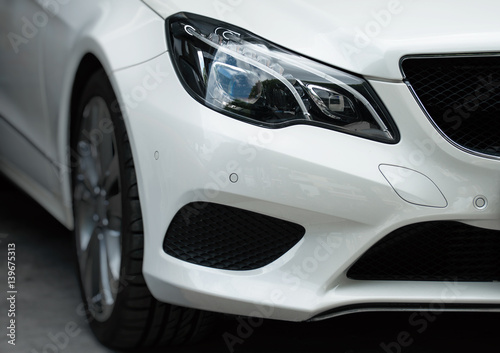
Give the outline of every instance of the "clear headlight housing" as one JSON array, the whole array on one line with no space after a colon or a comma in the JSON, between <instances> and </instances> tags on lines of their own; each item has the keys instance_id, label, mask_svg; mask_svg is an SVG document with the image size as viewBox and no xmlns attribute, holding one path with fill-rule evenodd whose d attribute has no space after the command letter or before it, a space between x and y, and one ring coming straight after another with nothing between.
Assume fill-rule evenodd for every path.
<instances>
[{"instance_id":1,"label":"clear headlight housing","mask_svg":"<svg viewBox=\"0 0 500 353\"><path fill-rule=\"evenodd\" d=\"M314 61L279 47L242 29L211 19L191 14L182 13L170 17L167 21L169 49L177 73L186 90L198 101L223 114L251 123L270 128L279 128L295 124L309 124L324 127L383 142L392 143L397 142L397 130L387 112L371 87L364 79Z\"/></svg>"}]
</instances>

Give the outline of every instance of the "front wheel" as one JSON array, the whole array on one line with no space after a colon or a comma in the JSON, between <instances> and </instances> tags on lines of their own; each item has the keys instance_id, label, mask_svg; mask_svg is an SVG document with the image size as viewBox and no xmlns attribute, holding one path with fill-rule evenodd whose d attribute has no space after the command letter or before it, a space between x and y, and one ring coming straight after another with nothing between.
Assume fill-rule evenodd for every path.
<instances>
[{"instance_id":1,"label":"front wheel","mask_svg":"<svg viewBox=\"0 0 500 353\"><path fill-rule=\"evenodd\" d=\"M120 111L116 109L117 101L107 77L102 70L91 76L81 96L76 117L72 148L76 157L73 173L73 193L75 228L74 232L80 284L88 320L94 333L103 344L113 349L142 351L160 346L185 343L197 340L207 332L213 316L209 313L162 303L153 298L146 285L142 273L144 235L141 210L134 164L127 134Z\"/></svg>"}]
</instances>

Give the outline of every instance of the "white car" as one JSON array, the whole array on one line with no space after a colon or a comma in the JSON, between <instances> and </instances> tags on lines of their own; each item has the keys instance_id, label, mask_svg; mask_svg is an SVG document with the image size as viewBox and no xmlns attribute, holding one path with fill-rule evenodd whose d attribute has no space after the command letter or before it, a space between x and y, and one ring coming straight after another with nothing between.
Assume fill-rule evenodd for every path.
<instances>
[{"instance_id":1,"label":"white car","mask_svg":"<svg viewBox=\"0 0 500 353\"><path fill-rule=\"evenodd\" d=\"M498 1L424 0L303 1L217 0L0 0L0 170L54 215L62 223L74 232L82 294L92 329L103 344L118 349L142 349L186 342L205 334L215 313L294 321L319 320L346 313L373 310L500 310L500 26Z\"/></svg>"}]
</instances>

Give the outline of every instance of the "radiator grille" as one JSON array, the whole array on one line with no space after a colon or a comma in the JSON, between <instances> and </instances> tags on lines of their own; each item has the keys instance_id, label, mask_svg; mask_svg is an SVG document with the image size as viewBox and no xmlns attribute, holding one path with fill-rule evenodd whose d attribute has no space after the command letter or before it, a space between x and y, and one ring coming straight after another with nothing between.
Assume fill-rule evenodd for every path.
<instances>
[{"instance_id":1,"label":"radiator grille","mask_svg":"<svg viewBox=\"0 0 500 353\"><path fill-rule=\"evenodd\" d=\"M435 124L448 138L466 149L484 154L500 157L500 57L464 57L458 56L456 57L448 57L430 58L426 57L410 58L403 60L402 67L406 82L410 84L428 114Z\"/></svg>"},{"instance_id":2,"label":"radiator grille","mask_svg":"<svg viewBox=\"0 0 500 353\"><path fill-rule=\"evenodd\" d=\"M363 280L398 280L421 281L479 281L483 282L500 281L500 231L490 230L475 227L456 222L427 222L407 226L399 229L388 235L371 248L349 269L347 276L352 279Z\"/></svg>"}]
</instances>

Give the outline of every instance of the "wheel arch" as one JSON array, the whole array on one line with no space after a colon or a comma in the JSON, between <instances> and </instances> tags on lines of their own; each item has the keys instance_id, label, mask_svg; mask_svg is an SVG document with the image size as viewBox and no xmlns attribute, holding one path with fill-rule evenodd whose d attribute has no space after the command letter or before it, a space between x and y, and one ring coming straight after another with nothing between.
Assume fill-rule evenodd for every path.
<instances>
[{"instance_id":1,"label":"wheel arch","mask_svg":"<svg viewBox=\"0 0 500 353\"><path fill-rule=\"evenodd\" d=\"M66 66L59 68L65 71L58 104L57 118L54 124L54 135L57 148L57 156L53 163L59 174L61 183L60 196L61 222L69 229L74 229L71 170L72 165L71 150L76 112L80 95L92 74L100 70L104 70L115 92L119 97L119 88L113 78L113 72L126 68L148 60L166 51L166 43L164 37L164 21L144 3L135 1L123 2L116 0L111 1L120 4L120 11L109 11L109 6L91 7L82 7L68 14L69 23L76 24L68 29L75 35L67 54ZM129 50L129 48L139 48L142 50Z\"/></svg>"},{"instance_id":2,"label":"wheel arch","mask_svg":"<svg viewBox=\"0 0 500 353\"><path fill-rule=\"evenodd\" d=\"M75 125L79 100L87 83L92 75L97 72L104 69L104 67L99 59L94 54L89 52L84 55L81 60L75 73L70 96L69 109L68 140L68 145L73 148Z\"/></svg>"}]
</instances>

